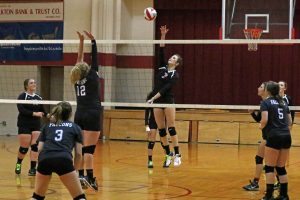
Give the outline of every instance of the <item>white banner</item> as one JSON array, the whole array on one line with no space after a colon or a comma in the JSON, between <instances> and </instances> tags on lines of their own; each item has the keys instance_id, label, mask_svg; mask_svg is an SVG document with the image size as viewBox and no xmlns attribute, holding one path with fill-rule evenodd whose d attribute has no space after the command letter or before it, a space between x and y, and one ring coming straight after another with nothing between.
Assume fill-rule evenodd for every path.
<instances>
[{"instance_id":1,"label":"white banner","mask_svg":"<svg viewBox=\"0 0 300 200\"><path fill-rule=\"evenodd\" d=\"M35 21L63 21L64 12L63 5L63 1L61 2L51 2L29 3L23 3L25 2L19 3L15 2L13 3L0 3L0 22L14 22Z\"/></svg>"}]
</instances>

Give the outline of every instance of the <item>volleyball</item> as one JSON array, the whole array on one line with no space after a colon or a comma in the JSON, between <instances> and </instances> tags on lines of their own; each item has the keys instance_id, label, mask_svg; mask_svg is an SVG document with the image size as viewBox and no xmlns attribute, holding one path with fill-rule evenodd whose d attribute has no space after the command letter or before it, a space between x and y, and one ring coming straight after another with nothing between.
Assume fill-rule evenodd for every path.
<instances>
[{"instance_id":1,"label":"volleyball","mask_svg":"<svg viewBox=\"0 0 300 200\"><path fill-rule=\"evenodd\" d=\"M155 9L151 7L149 7L145 9L144 12L144 16L146 20L150 21L154 20L157 16L157 13Z\"/></svg>"}]
</instances>

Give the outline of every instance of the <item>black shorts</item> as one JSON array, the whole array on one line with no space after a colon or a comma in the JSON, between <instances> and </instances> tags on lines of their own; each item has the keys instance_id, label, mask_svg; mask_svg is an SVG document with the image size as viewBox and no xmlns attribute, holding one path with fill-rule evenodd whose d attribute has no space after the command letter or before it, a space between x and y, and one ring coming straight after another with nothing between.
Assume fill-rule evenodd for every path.
<instances>
[{"instance_id":1,"label":"black shorts","mask_svg":"<svg viewBox=\"0 0 300 200\"><path fill-rule=\"evenodd\" d=\"M157 129L157 125L155 119L153 118L155 117L149 119L149 128L152 129Z\"/></svg>"},{"instance_id":2,"label":"black shorts","mask_svg":"<svg viewBox=\"0 0 300 200\"><path fill-rule=\"evenodd\" d=\"M167 97L161 96L161 97L157 99L152 103L165 104L174 104L175 102L173 97Z\"/></svg>"},{"instance_id":3,"label":"black shorts","mask_svg":"<svg viewBox=\"0 0 300 200\"><path fill-rule=\"evenodd\" d=\"M101 107L102 108L90 109L92 108L85 109L81 108L76 110L74 121L77 125L79 125L82 130L93 131L102 131L103 117L103 108Z\"/></svg>"},{"instance_id":4,"label":"black shorts","mask_svg":"<svg viewBox=\"0 0 300 200\"><path fill-rule=\"evenodd\" d=\"M71 172L75 170L72 160L64 158L65 157L59 157L55 158L46 158L41 161L38 162L38 164L37 171L42 174L45 175L51 175L53 172L61 176Z\"/></svg>"},{"instance_id":5,"label":"black shorts","mask_svg":"<svg viewBox=\"0 0 300 200\"><path fill-rule=\"evenodd\" d=\"M292 139L291 140L291 135L272 135L268 137L266 142L266 146L271 148L279 150L282 149L289 149L291 147L291 143Z\"/></svg>"},{"instance_id":6,"label":"black shorts","mask_svg":"<svg viewBox=\"0 0 300 200\"><path fill-rule=\"evenodd\" d=\"M33 125L25 127L21 126L23 127L18 127L18 134L32 134L33 131L40 131L40 125Z\"/></svg>"}]
</instances>

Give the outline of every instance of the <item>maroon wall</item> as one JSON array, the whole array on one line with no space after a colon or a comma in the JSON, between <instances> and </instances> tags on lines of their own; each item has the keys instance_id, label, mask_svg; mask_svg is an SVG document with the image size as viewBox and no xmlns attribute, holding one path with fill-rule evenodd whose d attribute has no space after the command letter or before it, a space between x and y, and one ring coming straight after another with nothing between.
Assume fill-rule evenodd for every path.
<instances>
[{"instance_id":1,"label":"maroon wall","mask_svg":"<svg viewBox=\"0 0 300 200\"><path fill-rule=\"evenodd\" d=\"M259 45L257 52L247 52L247 45L167 45L166 52L166 56L170 56L175 53L182 54L184 61L184 66L178 70L180 74L180 80L176 87L176 103L209 104L255 105L259 103L260 99L257 95L257 88L261 82L269 80L279 81L280 80L286 80L289 86L287 93L292 96L295 105L300 105L300 92L298 88L300 71L300 45ZM170 29L166 39L218 39L222 16L221 7L222 9L221 0L190 0L186 1L178 0L155 0L155 7L158 12L158 17L156 20L156 39L160 38L159 26L166 24ZM300 34L300 10L296 10L295 14L294 25L296 32L296 37L299 38Z\"/></svg>"}]
</instances>

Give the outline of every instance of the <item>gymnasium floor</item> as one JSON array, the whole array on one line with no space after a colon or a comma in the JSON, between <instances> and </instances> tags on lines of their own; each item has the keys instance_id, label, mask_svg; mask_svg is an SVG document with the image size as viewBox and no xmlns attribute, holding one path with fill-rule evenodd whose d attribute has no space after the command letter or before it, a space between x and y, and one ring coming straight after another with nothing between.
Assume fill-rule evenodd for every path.
<instances>
[{"instance_id":1,"label":"gymnasium floor","mask_svg":"<svg viewBox=\"0 0 300 200\"><path fill-rule=\"evenodd\" d=\"M254 158L257 147L255 146L220 145L204 144L181 144L182 158L183 164L177 168L171 167L167 169L162 168L163 156L163 152L159 143L156 143L154 155L154 167L151 171L146 167L147 161L147 143L142 142L110 141L106 141L98 143L95 164L96 168L95 172L100 185L99 192L96 193L90 190L85 191L89 200L128 200L157 200L162 199L203 200L234 199L238 200L249 199L260 199L263 195L265 185L264 176L261 177L261 188L259 192L249 192L242 190L242 186L248 183L248 180L253 177L254 167ZM34 185L34 178L27 176L29 165L28 156L23 162L22 175L16 177L14 173L14 169L16 158L16 152L18 148L17 137L13 136L10 137L0 136L0 155L1 159L0 168L0 200L17 200L30 199ZM300 164L300 147L292 147L290 154L289 165L287 169L289 177L290 200L300 199L300 174L299 170ZM56 175L54 175L46 197L47 200L63 200L72 199L65 188L58 179Z\"/></svg>"}]
</instances>

